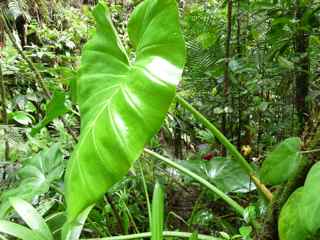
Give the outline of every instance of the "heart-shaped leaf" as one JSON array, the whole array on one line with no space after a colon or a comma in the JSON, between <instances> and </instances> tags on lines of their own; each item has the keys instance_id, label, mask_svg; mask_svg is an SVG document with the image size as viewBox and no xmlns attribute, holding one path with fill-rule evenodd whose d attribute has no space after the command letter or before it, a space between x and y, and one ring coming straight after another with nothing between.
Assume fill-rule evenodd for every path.
<instances>
[{"instance_id":1,"label":"heart-shaped leaf","mask_svg":"<svg viewBox=\"0 0 320 240\"><path fill-rule=\"evenodd\" d=\"M255 185L251 181L248 175L246 174L238 163L228 158L222 157L216 157L209 161L199 160L195 160L181 161L180 164L193 172L206 179L215 185L225 193L230 192L240 192L244 193L249 192L256 189Z\"/></svg>"},{"instance_id":2,"label":"heart-shaped leaf","mask_svg":"<svg viewBox=\"0 0 320 240\"><path fill-rule=\"evenodd\" d=\"M2 193L0 198L1 202L0 209L0 218L4 217L10 207L9 199L12 197L18 197L23 199L27 201L31 201L33 197L48 191L51 183L55 180L61 178L64 170L63 156L59 148L59 144L55 144L48 149L43 150L32 158L25 161L23 167L18 171L18 175L20 179L19 185L15 188L10 189Z\"/></svg>"},{"instance_id":3,"label":"heart-shaped leaf","mask_svg":"<svg viewBox=\"0 0 320 240\"><path fill-rule=\"evenodd\" d=\"M307 229L310 234L315 234L320 228L320 200L319 196L320 190L320 161L312 167L307 176L303 189L303 194L300 201L299 208L300 212L300 216L304 225L305 225Z\"/></svg>"},{"instance_id":4,"label":"heart-shaped leaf","mask_svg":"<svg viewBox=\"0 0 320 240\"><path fill-rule=\"evenodd\" d=\"M262 181L267 184L275 185L280 184L286 181L295 174L300 165L302 160L300 152L301 141L300 138L294 137L293 138L289 138L280 143L267 157L263 163L260 172Z\"/></svg>"},{"instance_id":5,"label":"heart-shaped leaf","mask_svg":"<svg viewBox=\"0 0 320 240\"><path fill-rule=\"evenodd\" d=\"M78 82L78 100L81 116L81 133L79 142L74 151L68 166L66 177L66 192L67 208L69 221L74 220L79 213L102 197L105 192L125 175L133 162L139 157L145 145L159 129L175 94L176 86L180 80L185 60L185 46L179 23L179 16L176 0L145 0L134 11L129 22L128 30L130 41L136 50L135 54L130 61L112 23L108 8L99 3L93 12L96 19L96 33L83 50L82 62Z\"/></svg>"}]
</instances>

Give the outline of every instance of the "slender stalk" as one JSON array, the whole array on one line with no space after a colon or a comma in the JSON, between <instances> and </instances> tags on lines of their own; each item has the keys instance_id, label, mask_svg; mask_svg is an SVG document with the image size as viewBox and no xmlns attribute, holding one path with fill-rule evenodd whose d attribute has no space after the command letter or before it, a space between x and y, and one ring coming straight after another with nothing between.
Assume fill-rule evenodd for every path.
<instances>
[{"instance_id":1,"label":"slender stalk","mask_svg":"<svg viewBox=\"0 0 320 240\"><path fill-rule=\"evenodd\" d=\"M113 201L111 197L109 196L111 195L106 194L104 199L106 203L110 205L113 215L116 219L118 224L119 230L121 230L122 233L125 234L125 228L121 220L121 218L117 210L115 204L114 206Z\"/></svg>"},{"instance_id":2,"label":"slender stalk","mask_svg":"<svg viewBox=\"0 0 320 240\"><path fill-rule=\"evenodd\" d=\"M216 187L203 178L194 173L182 166L176 163L168 158L162 156L148 149L144 149L145 152L150 155L154 157L163 161L172 167L188 175L199 182L199 183L203 185L209 189L221 198L230 206L242 217L243 217L245 209L242 207L236 202Z\"/></svg>"},{"instance_id":3,"label":"slender stalk","mask_svg":"<svg viewBox=\"0 0 320 240\"><path fill-rule=\"evenodd\" d=\"M149 238L151 237L151 232L147 232L143 233L135 234L109 237L101 238L81 239L84 240L128 240L132 239ZM163 233L163 237L170 237L185 238L189 238L191 237L193 233L185 232L165 231ZM222 240L222 238L219 238L207 235L199 234L197 235L197 239L202 240Z\"/></svg>"},{"instance_id":4,"label":"slender stalk","mask_svg":"<svg viewBox=\"0 0 320 240\"><path fill-rule=\"evenodd\" d=\"M238 102L238 118L237 137L237 144L238 150L241 146L241 142L242 122L242 98L241 94L242 86L241 75L239 75L238 78L238 92L237 96ZM241 18L240 1L242 0L237 0L237 50L238 58L241 58L242 54L241 39Z\"/></svg>"},{"instance_id":5,"label":"slender stalk","mask_svg":"<svg viewBox=\"0 0 320 240\"><path fill-rule=\"evenodd\" d=\"M269 201L271 201L273 196L272 197L272 193L268 190L264 184L262 184L258 177L256 177L254 169L252 167L245 159L232 143L220 132L218 128L217 128L200 113L187 102L182 98L178 96L176 96L176 98L185 109L189 110L192 114L197 119L206 127L210 130L215 137L219 140L221 144L223 144L230 153L241 166L250 177L255 184L256 186Z\"/></svg>"},{"instance_id":6,"label":"slender stalk","mask_svg":"<svg viewBox=\"0 0 320 240\"><path fill-rule=\"evenodd\" d=\"M230 52L231 43L232 25L232 20L233 4L232 0L227 0L227 26L226 30L227 34L225 42L225 56L224 77L224 90L223 90L226 103L227 107L229 104L230 85L229 72ZM227 129L228 123L228 117L226 112L224 112L222 116L222 132L227 135L226 127ZM226 155L226 151L224 147L223 150L223 155ZM230 97L233 99L233 96ZM231 94L232 96L232 92L231 90Z\"/></svg>"},{"instance_id":7,"label":"slender stalk","mask_svg":"<svg viewBox=\"0 0 320 240\"><path fill-rule=\"evenodd\" d=\"M31 60L25 55L23 51L18 45L15 40L13 35L10 30L4 17L4 15L1 9L0 10L0 20L3 24L5 31L14 47L25 61L26 61L29 67L35 75L35 79L42 89L47 100L51 100L51 94L44 82L44 81L40 73ZM60 118L69 134L72 136L75 141L77 141L77 136L73 131L68 125L65 120L66 119Z\"/></svg>"},{"instance_id":8,"label":"slender stalk","mask_svg":"<svg viewBox=\"0 0 320 240\"><path fill-rule=\"evenodd\" d=\"M6 98L5 100L6 91L3 77L2 70L1 61L0 63L0 87L2 107L3 118L3 122L5 126L4 128L5 140L5 160L6 162L9 161L9 152L10 154L9 144L7 138L7 131L6 127L8 126L8 120L7 111ZM0 22L1 24L1 20Z\"/></svg>"},{"instance_id":9,"label":"slender stalk","mask_svg":"<svg viewBox=\"0 0 320 240\"><path fill-rule=\"evenodd\" d=\"M151 220L151 207L150 203L149 196L146 183L143 171L142 165L140 160L139 158L138 162L141 174L142 181L144 189L146 200L148 212L149 225L150 227L152 223Z\"/></svg>"},{"instance_id":10,"label":"slender stalk","mask_svg":"<svg viewBox=\"0 0 320 240\"><path fill-rule=\"evenodd\" d=\"M315 149L311 150L302 151L299 153L306 154L320 152L320 149Z\"/></svg>"}]
</instances>

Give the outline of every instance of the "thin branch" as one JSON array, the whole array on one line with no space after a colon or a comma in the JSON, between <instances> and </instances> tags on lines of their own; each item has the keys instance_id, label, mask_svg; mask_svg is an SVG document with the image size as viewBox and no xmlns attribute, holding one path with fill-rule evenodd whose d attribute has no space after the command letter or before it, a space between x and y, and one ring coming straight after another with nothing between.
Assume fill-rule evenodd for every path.
<instances>
[{"instance_id":1,"label":"thin branch","mask_svg":"<svg viewBox=\"0 0 320 240\"><path fill-rule=\"evenodd\" d=\"M124 234L126 233L125 228L122 221L121 222L121 218L115 206L111 197L107 194L106 194L104 198L105 202L110 205L112 212L117 221L118 225L120 231L121 228L121 232Z\"/></svg>"},{"instance_id":2,"label":"thin branch","mask_svg":"<svg viewBox=\"0 0 320 240\"><path fill-rule=\"evenodd\" d=\"M5 125L4 129L5 139L5 161L7 162L9 161L9 157L10 151L9 144L7 138L7 130L6 128L8 125L7 107L6 102L6 90L4 82L4 78L3 78L1 62L0 63L0 87L2 107L3 121L4 125Z\"/></svg>"},{"instance_id":3,"label":"thin branch","mask_svg":"<svg viewBox=\"0 0 320 240\"><path fill-rule=\"evenodd\" d=\"M13 35L10 30L4 17L3 11L0 8L0 20L2 21L5 31L14 47L25 61L26 61L30 69L31 69L35 76L36 81L40 86L43 91L45 96L47 100L51 100L51 94L44 82L44 80L41 75L40 73L31 60L25 55L23 51L20 47L16 42ZM73 138L76 142L77 140L77 136L74 132L68 125L65 120L61 117L60 119L63 123L68 132Z\"/></svg>"},{"instance_id":4,"label":"thin branch","mask_svg":"<svg viewBox=\"0 0 320 240\"><path fill-rule=\"evenodd\" d=\"M299 153L306 154L320 152L320 149L315 149L311 150L302 151Z\"/></svg>"}]
</instances>

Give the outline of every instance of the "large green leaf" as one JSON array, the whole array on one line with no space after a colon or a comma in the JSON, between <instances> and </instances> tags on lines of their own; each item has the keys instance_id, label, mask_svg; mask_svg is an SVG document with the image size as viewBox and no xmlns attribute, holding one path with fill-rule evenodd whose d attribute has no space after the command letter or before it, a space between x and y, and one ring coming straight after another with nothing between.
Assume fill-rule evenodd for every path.
<instances>
[{"instance_id":1,"label":"large green leaf","mask_svg":"<svg viewBox=\"0 0 320 240\"><path fill-rule=\"evenodd\" d=\"M136 51L130 62L112 23L108 8L99 3L93 12L96 19L96 33L84 48L78 84L78 100L81 116L81 136L69 163L66 176L66 196L69 221L74 220L79 213L102 197L105 192L125 175L133 162L139 157L145 145L159 129L175 94L176 86L180 80L185 59L185 47L183 37L179 25L178 10L176 0L145 0L134 11L129 22L128 31L131 42Z\"/></svg>"},{"instance_id":2,"label":"large green leaf","mask_svg":"<svg viewBox=\"0 0 320 240\"><path fill-rule=\"evenodd\" d=\"M195 160L181 161L180 164L195 173L204 178L215 185L220 189L225 192L240 192L245 193L256 189L254 185L247 174L246 174L238 163L228 158L222 157L216 157L209 161L199 160Z\"/></svg>"},{"instance_id":3,"label":"large green leaf","mask_svg":"<svg viewBox=\"0 0 320 240\"><path fill-rule=\"evenodd\" d=\"M55 144L48 149L43 150L32 158L25 161L23 167L18 171L18 175L20 179L20 183L16 188L10 189L6 191L2 194L0 198L1 202L0 209L0 218L4 217L10 207L9 199L12 197L18 197L28 201L32 200L32 198L40 194L44 193L48 191L51 183L55 180L61 178L64 170L63 156L59 148L59 144Z\"/></svg>"},{"instance_id":4,"label":"large green leaf","mask_svg":"<svg viewBox=\"0 0 320 240\"><path fill-rule=\"evenodd\" d=\"M289 138L280 143L267 157L263 163L260 172L262 181L267 184L275 185L280 184L286 181L295 174L299 167L302 161L300 151L301 142L300 138L294 137L293 138Z\"/></svg>"},{"instance_id":5,"label":"large green leaf","mask_svg":"<svg viewBox=\"0 0 320 240\"><path fill-rule=\"evenodd\" d=\"M305 225L310 234L315 234L320 228L320 200L319 196L320 190L320 161L312 167L307 176L303 189L303 193L300 202L299 208L300 212L300 216L304 225Z\"/></svg>"},{"instance_id":6,"label":"large green leaf","mask_svg":"<svg viewBox=\"0 0 320 240\"><path fill-rule=\"evenodd\" d=\"M303 193L303 187L298 189L289 197L289 198L281 210L278 225L280 240L302 240L307 239L308 235L304 224L299 216L299 205L301 204L301 200Z\"/></svg>"}]
</instances>

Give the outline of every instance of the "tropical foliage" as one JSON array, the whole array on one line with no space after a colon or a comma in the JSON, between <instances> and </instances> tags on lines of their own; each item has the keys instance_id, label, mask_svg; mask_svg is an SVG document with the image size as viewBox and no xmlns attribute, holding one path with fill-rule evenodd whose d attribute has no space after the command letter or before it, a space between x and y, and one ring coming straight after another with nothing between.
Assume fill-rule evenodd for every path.
<instances>
[{"instance_id":1,"label":"tropical foliage","mask_svg":"<svg viewBox=\"0 0 320 240\"><path fill-rule=\"evenodd\" d=\"M0 138L0 239L44 240L113 239L135 239L150 238L154 240L187 238L209 240L236 239L251 240L314 240L320 238L319 161L320 144L319 73L319 50L320 2L313 0L258 0L254 1L232 0L202 0L76 1L8 0L0 2L0 91L1 95Z\"/></svg>"}]
</instances>

